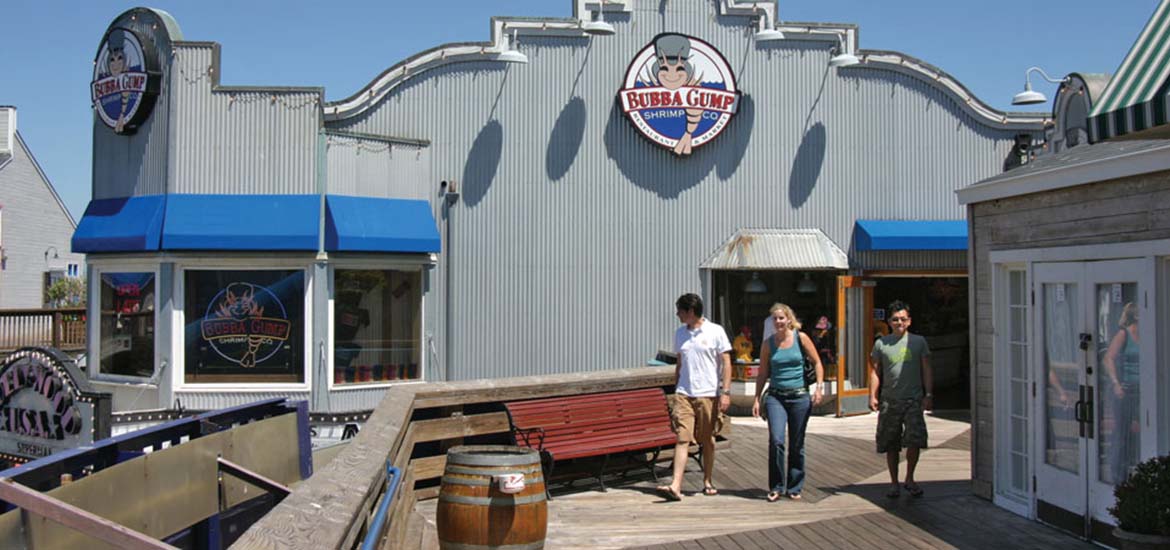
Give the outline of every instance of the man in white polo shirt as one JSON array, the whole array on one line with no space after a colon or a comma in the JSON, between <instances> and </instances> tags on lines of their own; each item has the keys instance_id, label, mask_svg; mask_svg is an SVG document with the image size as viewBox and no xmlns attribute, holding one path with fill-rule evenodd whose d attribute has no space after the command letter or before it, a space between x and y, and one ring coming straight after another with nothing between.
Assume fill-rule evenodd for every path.
<instances>
[{"instance_id":1,"label":"man in white polo shirt","mask_svg":"<svg viewBox=\"0 0 1170 550\"><path fill-rule=\"evenodd\" d=\"M716 495L717 491L712 482L715 448L714 427L720 412L724 412L731 406L729 393L731 368L730 357L731 345L724 328L702 317L703 305L701 298L694 294L685 294L676 301L678 319L683 323L675 332L675 350L678 356L675 375L676 391L672 419L677 437L673 466L672 484L658 487L658 491L669 500L682 500L681 488L690 443L697 441L701 447L704 477L703 495Z\"/></svg>"}]
</instances>

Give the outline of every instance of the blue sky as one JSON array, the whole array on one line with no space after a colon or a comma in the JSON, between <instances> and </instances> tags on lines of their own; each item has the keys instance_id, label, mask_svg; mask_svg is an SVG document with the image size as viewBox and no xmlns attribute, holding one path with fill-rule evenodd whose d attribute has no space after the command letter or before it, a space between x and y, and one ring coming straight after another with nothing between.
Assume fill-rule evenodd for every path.
<instances>
[{"instance_id":1,"label":"blue sky","mask_svg":"<svg viewBox=\"0 0 1170 550\"><path fill-rule=\"evenodd\" d=\"M391 65L417 52L446 42L487 40L491 15L569 17L573 0L456 0L421 2L399 0L321 1L287 0L159 0L146 4L114 0L3 0L0 4L0 38L3 66L0 70L0 104L17 106L20 132L75 218L79 218L90 198L92 119L88 88L97 45L110 20L123 11L141 4L165 10L176 18L187 40L219 42L222 46L221 83L235 85L324 86L327 100L347 98ZM1041 2L1033 0L791 0L779 2L780 20L858 23L861 48L895 50L923 59L953 75L983 101L1002 110L1050 110L1051 104L1022 109L1010 107L1010 97L1022 89L1025 69L1035 64L1057 78L1071 72L1114 73L1159 0L1066 0ZM1034 88L1052 97L1055 87L1033 78ZM676 3L716 0L668 0Z\"/></svg>"}]
</instances>

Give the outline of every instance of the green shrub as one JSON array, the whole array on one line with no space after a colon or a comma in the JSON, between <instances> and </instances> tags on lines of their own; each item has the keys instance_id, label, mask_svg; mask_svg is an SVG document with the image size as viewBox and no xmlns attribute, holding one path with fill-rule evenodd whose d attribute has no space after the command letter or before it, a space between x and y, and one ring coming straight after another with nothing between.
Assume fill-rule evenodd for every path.
<instances>
[{"instance_id":1,"label":"green shrub","mask_svg":"<svg viewBox=\"0 0 1170 550\"><path fill-rule=\"evenodd\" d=\"M1125 481L1115 487L1115 505L1108 510L1117 520L1120 528L1131 533L1170 536L1170 456L1154 457L1141 463L1136 466Z\"/></svg>"}]
</instances>

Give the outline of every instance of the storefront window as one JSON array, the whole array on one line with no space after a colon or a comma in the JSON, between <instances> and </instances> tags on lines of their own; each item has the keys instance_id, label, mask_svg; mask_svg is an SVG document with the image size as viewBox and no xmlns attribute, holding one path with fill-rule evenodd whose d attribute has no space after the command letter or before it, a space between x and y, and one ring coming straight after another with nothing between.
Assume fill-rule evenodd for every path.
<instances>
[{"instance_id":1,"label":"storefront window","mask_svg":"<svg viewBox=\"0 0 1170 550\"><path fill-rule=\"evenodd\" d=\"M244 382L269 383L304 383L304 275L302 270L224 270L218 271L186 270L185 275L185 293L184 308L186 323L184 334L185 358L185 381L189 383L221 383Z\"/></svg>"},{"instance_id":2,"label":"storefront window","mask_svg":"<svg viewBox=\"0 0 1170 550\"><path fill-rule=\"evenodd\" d=\"M420 364L421 273L390 270L351 270L337 269L335 274L334 319L334 384L358 384L417 379L421 378Z\"/></svg>"},{"instance_id":3,"label":"storefront window","mask_svg":"<svg viewBox=\"0 0 1170 550\"><path fill-rule=\"evenodd\" d=\"M154 306L155 278L153 273L128 272L124 273L105 273L101 274L100 305L100 350L99 373L106 374L148 377L154 372L154 331L155 323Z\"/></svg>"}]
</instances>

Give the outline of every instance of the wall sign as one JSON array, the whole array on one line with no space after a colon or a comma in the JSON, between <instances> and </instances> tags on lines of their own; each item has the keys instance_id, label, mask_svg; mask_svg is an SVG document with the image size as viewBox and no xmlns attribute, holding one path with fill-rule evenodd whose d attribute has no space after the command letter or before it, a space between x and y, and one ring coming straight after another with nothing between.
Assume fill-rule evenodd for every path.
<instances>
[{"instance_id":1,"label":"wall sign","mask_svg":"<svg viewBox=\"0 0 1170 550\"><path fill-rule=\"evenodd\" d=\"M721 133L738 110L740 93L736 86L734 75L721 53L705 41L682 34L662 33L635 55L627 70L618 98L623 111L635 127L647 138L681 156L691 154L693 148L711 141Z\"/></svg>"},{"instance_id":2,"label":"wall sign","mask_svg":"<svg viewBox=\"0 0 1170 550\"><path fill-rule=\"evenodd\" d=\"M9 355L0 365L0 453L27 460L88 444L109 436L110 416L110 395L93 391L72 360L57 351L43 348L22 348Z\"/></svg>"},{"instance_id":3,"label":"wall sign","mask_svg":"<svg viewBox=\"0 0 1170 550\"><path fill-rule=\"evenodd\" d=\"M138 34L127 28L116 27L109 30L103 40L94 63L94 73L91 85L91 99L96 113L105 124L119 134L132 134L149 116L153 108L159 87L160 76L157 60L152 48L144 48L143 41Z\"/></svg>"}]
</instances>

